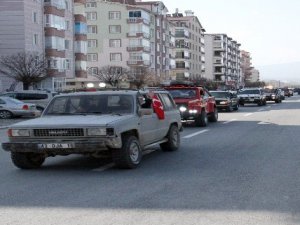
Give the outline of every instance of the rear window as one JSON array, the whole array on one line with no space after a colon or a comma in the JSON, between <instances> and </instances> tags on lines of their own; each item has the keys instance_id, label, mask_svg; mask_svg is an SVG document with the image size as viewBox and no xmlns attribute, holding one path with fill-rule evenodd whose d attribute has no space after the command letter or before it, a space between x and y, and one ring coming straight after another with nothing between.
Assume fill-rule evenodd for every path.
<instances>
[{"instance_id":1,"label":"rear window","mask_svg":"<svg viewBox=\"0 0 300 225\"><path fill-rule=\"evenodd\" d=\"M48 99L48 95L47 94L39 93L17 93L16 98L20 100L39 100Z\"/></svg>"},{"instance_id":2,"label":"rear window","mask_svg":"<svg viewBox=\"0 0 300 225\"><path fill-rule=\"evenodd\" d=\"M171 94L174 99L177 98L195 98L196 96L196 90L194 89L168 89L169 93Z\"/></svg>"},{"instance_id":3,"label":"rear window","mask_svg":"<svg viewBox=\"0 0 300 225\"><path fill-rule=\"evenodd\" d=\"M260 91L258 90L243 90L238 94L260 94Z\"/></svg>"},{"instance_id":4,"label":"rear window","mask_svg":"<svg viewBox=\"0 0 300 225\"><path fill-rule=\"evenodd\" d=\"M227 92L210 92L212 96L213 96L217 98L225 98L230 97L230 94Z\"/></svg>"}]
</instances>

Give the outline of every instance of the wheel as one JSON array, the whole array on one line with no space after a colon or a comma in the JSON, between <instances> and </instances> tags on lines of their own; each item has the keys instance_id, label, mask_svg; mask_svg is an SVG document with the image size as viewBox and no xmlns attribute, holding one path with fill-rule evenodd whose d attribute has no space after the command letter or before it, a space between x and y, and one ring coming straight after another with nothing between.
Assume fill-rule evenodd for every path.
<instances>
[{"instance_id":1,"label":"wheel","mask_svg":"<svg viewBox=\"0 0 300 225\"><path fill-rule=\"evenodd\" d=\"M207 114L206 113L204 109L200 112L202 113L195 119L195 122L196 126L204 127L207 126L208 122Z\"/></svg>"},{"instance_id":2,"label":"wheel","mask_svg":"<svg viewBox=\"0 0 300 225\"><path fill-rule=\"evenodd\" d=\"M177 126L173 125L171 125L171 126L166 137L167 137L168 141L164 143L160 144L161 149L164 151L174 151L178 150L180 143L180 136L179 131Z\"/></svg>"},{"instance_id":3,"label":"wheel","mask_svg":"<svg viewBox=\"0 0 300 225\"><path fill-rule=\"evenodd\" d=\"M21 169L35 169L41 167L45 160L45 158L43 155L35 153L27 153L11 152L11 159L15 166Z\"/></svg>"},{"instance_id":4,"label":"wheel","mask_svg":"<svg viewBox=\"0 0 300 225\"><path fill-rule=\"evenodd\" d=\"M137 167L140 163L142 158L142 153L140 144L138 140L135 136L131 135L124 135L124 137L122 137L122 147L119 149L113 149L112 152L112 156L113 160L118 168L128 169L132 169Z\"/></svg>"},{"instance_id":5,"label":"wheel","mask_svg":"<svg viewBox=\"0 0 300 225\"><path fill-rule=\"evenodd\" d=\"M267 103L267 101L265 100L263 100L262 105L264 105L264 107Z\"/></svg>"},{"instance_id":6,"label":"wheel","mask_svg":"<svg viewBox=\"0 0 300 225\"><path fill-rule=\"evenodd\" d=\"M232 104L231 104L227 107L226 111L228 112L232 112L233 110Z\"/></svg>"},{"instance_id":7,"label":"wheel","mask_svg":"<svg viewBox=\"0 0 300 225\"><path fill-rule=\"evenodd\" d=\"M217 108L214 108L214 112L210 114L209 118L208 118L210 122L217 122L218 120L218 112Z\"/></svg>"},{"instance_id":8,"label":"wheel","mask_svg":"<svg viewBox=\"0 0 300 225\"><path fill-rule=\"evenodd\" d=\"M1 112L0 110L0 118L3 119L9 119L13 117L13 114L10 112L6 110L2 110Z\"/></svg>"},{"instance_id":9,"label":"wheel","mask_svg":"<svg viewBox=\"0 0 300 225\"><path fill-rule=\"evenodd\" d=\"M234 106L234 110L238 111L239 107L239 104L236 104L235 108Z\"/></svg>"}]
</instances>

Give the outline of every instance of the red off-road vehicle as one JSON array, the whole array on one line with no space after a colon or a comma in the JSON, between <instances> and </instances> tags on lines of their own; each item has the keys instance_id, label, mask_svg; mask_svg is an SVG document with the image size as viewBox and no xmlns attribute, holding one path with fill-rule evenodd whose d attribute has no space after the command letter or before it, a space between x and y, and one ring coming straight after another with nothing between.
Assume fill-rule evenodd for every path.
<instances>
[{"instance_id":1,"label":"red off-road vehicle","mask_svg":"<svg viewBox=\"0 0 300 225\"><path fill-rule=\"evenodd\" d=\"M181 83L177 83L173 84L171 82L170 86L165 86L164 88L169 91L173 98L177 106L180 111L182 120L186 121L189 120L194 120L196 126L207 126L208 121L213 122L217 122L218 118L218 111L216 105L215 99L204 87L196 86L192 84Z\"/></svg>"}]
</instances>

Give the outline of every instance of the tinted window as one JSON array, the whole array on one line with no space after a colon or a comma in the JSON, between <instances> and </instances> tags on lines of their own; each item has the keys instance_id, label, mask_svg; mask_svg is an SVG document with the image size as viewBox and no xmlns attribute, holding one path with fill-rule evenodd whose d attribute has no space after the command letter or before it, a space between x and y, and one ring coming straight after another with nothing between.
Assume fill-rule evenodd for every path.
<instances>
[{"instance_id":1,"label":"tinted window","mask_svg":"<svg viewBox=\"0 0 300 225\"><path fill-rule=\"evenodd\" d=\"M20 100L38 100L47 99L48 97L48 95L47 94L39 93L17 93L16 98Z\"/></svg>"},{"instance_id":2,"label":"tinted window","mask_svg":"<svg viewBox=\"0 0 300 225\"><path fill-rule=\"evenodd\" d=\"M227 92L210 92L212 96L216 97L217 98L225 98L229 97L229 93Z\"/></svg>"},{"instance_id":3,"label":"tinted window","mask_svg":"<svg viewBox=\"0 0 300 225\"><path fill-rule=\"evenodd\" d=\"M170 89L168 90L170 94L171 94L173 98L195 98L196 96L196 90L194 89Z\"/></svg>"},{"instance_id":4,"label":"tinted window","mask_svg":"<svg viewBox=\"0 0 300 225\"><path fill-rule=\"evenodd\" d=\"M238 94L260 94L260 91L258 90L243 90Z\"/></svg>"}]
</instances>

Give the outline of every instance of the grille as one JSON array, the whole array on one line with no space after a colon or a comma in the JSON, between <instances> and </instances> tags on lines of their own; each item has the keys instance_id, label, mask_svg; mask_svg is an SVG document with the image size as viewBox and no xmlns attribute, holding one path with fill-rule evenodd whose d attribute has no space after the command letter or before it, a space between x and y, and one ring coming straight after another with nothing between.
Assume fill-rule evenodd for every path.
<instances>
[{"instance_id":1,"label":"grille","mask_svg":"<svg viewBox=\"0 0 300 225\"><path fill-rule=\"evenodd\" d=\"M81 128L70 128L68 129L34 129L34 136L37 137L58 137L56 136L62 137L60 136L69 137L80 137L84 136L84 130Z\"/></svg>"}]
</instances>

